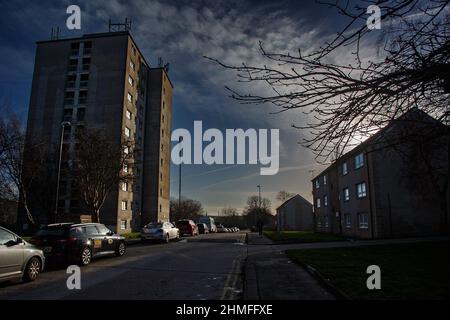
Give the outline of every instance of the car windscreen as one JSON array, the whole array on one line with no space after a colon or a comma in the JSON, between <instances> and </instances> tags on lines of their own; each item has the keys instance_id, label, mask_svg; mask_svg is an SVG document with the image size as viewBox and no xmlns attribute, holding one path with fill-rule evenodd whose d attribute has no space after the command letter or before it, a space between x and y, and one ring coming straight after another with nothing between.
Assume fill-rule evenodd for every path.
<instances>
[{"instance_id":1,"label":"car windscreen","mask_svg":"<svg viewBox=\"0 0 450 320\"><path fill-rule=\"evenodd\" d=\"M55 227L51 227L49 228L43 228L38 231L35 235L35 237L63 237L67 236L68 233L68 229L67 228Z\"/></svg>"}]
</instances>

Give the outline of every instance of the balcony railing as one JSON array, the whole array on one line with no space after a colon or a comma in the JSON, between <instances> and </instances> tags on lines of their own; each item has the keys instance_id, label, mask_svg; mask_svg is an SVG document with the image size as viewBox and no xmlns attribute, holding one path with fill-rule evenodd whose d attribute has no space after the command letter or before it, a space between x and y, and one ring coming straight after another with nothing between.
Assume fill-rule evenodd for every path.
<instances>
[{"instance_id":1,"label":"balcony railing","mask_svg":"<svg viewBox=\"0 0 450 320\"><path fill-rule=\"evenodd\" d=\"M75 88L75 81L68 81L67 84L66 88L68 89L72 89Z\"/></svg>"},{"instance_id":2,"label":"balcony railing","mask_svg":"<svg viewBox=\"0 0 450 320\"><path fill-rule=\"evenodd\" d=\"M79 97L78 102L78 104L86 104L87 102L87 97Z\"/></svg>"},{"instance_id":3,"label":"balcony railing","mask_svg":"<svg viewBox=\"0 0 450 320\"><path fill-rule=\"evenodd\" d=\"M90 55L91 53L91 48L84 48L83 54L86 55Z\"/></svg>"},{"instance_id":4,"label":"balcony railing","mask_svg":"<svg viewBox=\"0 0 450 320\"><path fill-rule=\"evenodd\" d=\"M70 72L76 72L78 70L78 66L76 65L69 65L68 70Z\"/></svg>"},{"instance_id":5,"label":"balcony railing","mask_svg":"<svg viewBox=\"0 0 450 320\"><path fill-rule=\"evenodd\" d=\"M88 81L80 81L80 88L84 88L88 87Z\"/></svg>"},{"instance_id":6,"label":"balcony railing","mask_svg":"<svg viewBox=\"0 0 450 320\"><path fill-rule=\"evenodd\" d=\"M90 65L88 64L84 64L82 67L82 71L89 71L90 67Z\"/></svg>"}]
</instances>

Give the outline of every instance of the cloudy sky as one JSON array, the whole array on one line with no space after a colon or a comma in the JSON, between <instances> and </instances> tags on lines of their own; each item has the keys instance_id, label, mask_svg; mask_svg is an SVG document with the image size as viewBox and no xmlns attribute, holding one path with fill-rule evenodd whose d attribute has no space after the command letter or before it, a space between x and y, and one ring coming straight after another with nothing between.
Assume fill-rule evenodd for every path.
<instances>
[{"instance_id":1,"label":"cloudy sky","mask_svg":"<svg viewBox=\"0 0 450 320\"><path fill-rule=\"evenodd\" d=\"M272 106L241 105L229 97L224 85L239 89L235 74L207 60L202 56L210 56L230 64L265 64L258 50L260 40L268 50L284 52L295 51L300 48L304 51L315 48L337 32L343 22L336 12L312 1L252 1L248 0L200 1L135 0L131 1L104 0L92 1L0 1L1 10L0 31L0 99L12 106L25 122L27 115L35 50L35 41L49 39L51 27L60 26L63 37L74 37L82 34L108 31L108 19L121 22L127 17L133 20L132 34L151 65L156 65L159 57L170 63L169 75L174 85L173 128L184 128L192 130L194 120L202 120L204 129L217 128L223 131L227 128L280 128L280 170L276 176L260 176L260 165L192 165L183 167L183 195L201 201L208 213L215 214L221 207L230 206L242 209L248 196L257 193L256 185L261 184L263 196L272 200L273 209L279 206L274 197L279 190L285 190L311 198L310 176L325 168L317 163L310 151L298 145L303 133L290 126L306 122L305 115L297 111L287 112L275 115L269 113L278 110ZM67 18L66 9L69 4L78 4L82 11L81 32L67 30L64 25ZM172 196L178 196L178 167L172 166L171 182ZM345 52L334 59L341 60L347 58ZM264 86L254 90L267 90Z\"/></svg>"}]
</instances>

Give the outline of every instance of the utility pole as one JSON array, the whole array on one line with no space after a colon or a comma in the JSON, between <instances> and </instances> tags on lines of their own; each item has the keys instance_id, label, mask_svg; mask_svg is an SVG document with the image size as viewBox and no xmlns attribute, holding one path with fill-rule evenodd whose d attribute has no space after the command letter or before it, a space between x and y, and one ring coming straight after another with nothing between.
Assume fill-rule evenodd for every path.
<instances>
[{"instance_id":1,"label":"utility pole","mask_svg":"<svg viewBox=\"0 0 450 320\"><path fill-rule=\"evenodd\" d=\"M65 128L66 126L70 127L71 126L71 122L66 121L61 123L61 133L60 142L59 155L58 168L57 177L56 190L55 209L54 216L55 222L59 221L58 220L58 210L59 192L60 176L61 168L62 154L64 135Z\"/></svg>"}]
</instances>

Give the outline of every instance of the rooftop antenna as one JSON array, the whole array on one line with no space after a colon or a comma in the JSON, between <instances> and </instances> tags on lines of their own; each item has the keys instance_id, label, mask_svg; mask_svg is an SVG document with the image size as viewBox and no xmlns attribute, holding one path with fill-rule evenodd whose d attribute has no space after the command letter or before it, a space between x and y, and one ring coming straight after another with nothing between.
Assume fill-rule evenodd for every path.
<instances>
[{"instance_id":1,"label":"rooftop antenna","mask_svg":"<svg viewBox=\"0 0 450 320\"><path fill-rule=\"evenodd\" d=\"M131 19L125 18L125 22L123 23L112 23L110 18L109 20L109 32L115 32L130 31L132 27L132 21Z\"/></svg>"},{"instance_id":2,"label":"rooftop antenna","mask_svg":"<svg viewBox=\"0 0 450 320\"><path fill-rule=\"evenodd\" d=\"M51 40L58 40L60 36L60 28L58 27L52 27L51 30Z\"/></svg>"}]
</instances>

